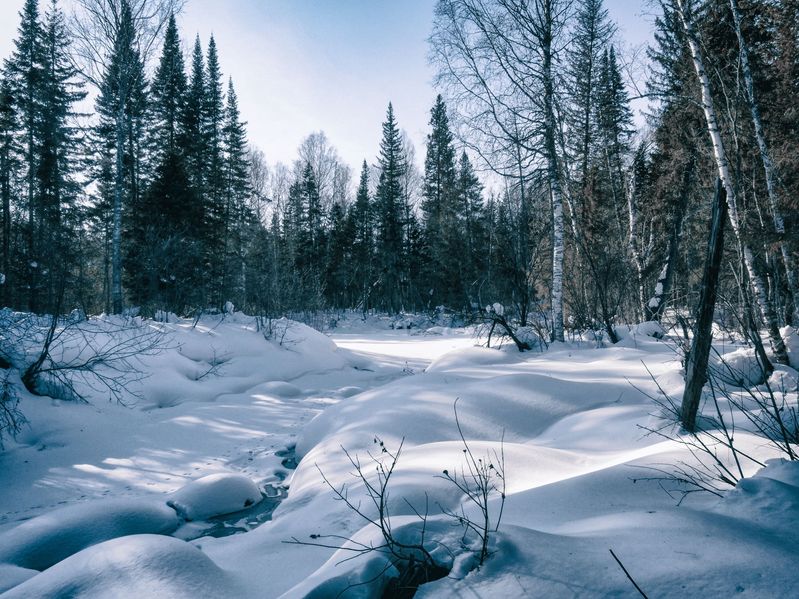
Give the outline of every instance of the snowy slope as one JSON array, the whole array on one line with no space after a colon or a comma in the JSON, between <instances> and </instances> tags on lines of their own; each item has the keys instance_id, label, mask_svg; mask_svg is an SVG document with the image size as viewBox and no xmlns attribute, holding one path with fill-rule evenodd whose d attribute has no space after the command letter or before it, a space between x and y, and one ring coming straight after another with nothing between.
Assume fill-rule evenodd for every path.
<instances>
[{"instance_id":1,"label":"snowy slope","mask_svg":"<svg viewBox=\"0 0 799 599\"><path fill-rule=\"evenodd\" d=\"M747 478L723 498L693 494L679 506L641 466L667 465L690 458L684 446L644 432L664 424L652 399L661 389L678 396L681 386L680 366L669 343L635 330L616 347L596 349L590 344L560 345L543 354L476 348L470 336L452 330L417 336L404 331L347 330L328 338L299 326L289 345L266 340L243 315L224 321L168 324L177 346L148 362L141 402L134 410L106 404L78 405L31 397L22 402L32 426L0 460L11 484L0 489L0 589L12 588L4 597L34 597L74 591L75 596L152 596L331 597L368 597L379 591L385 559L374 552L351 560L352 552L288 543L293 538L313 543L312 535L337 535L325 544L340 547L345 537L365 544L381 542L379 532L337 499L323 477L373 517L375 513L344 449L374 477L368 453L381 455L377 437L392 451L404 444L388 490L394 533L412 543L421 528L416 512L429 514L425 534L430 550L451 575L420 587L418 597L637 596L634 588L610 553L611 548L649 597L793 596L799 594L799 578L795 571L799 523L799 471L794 463L774 462L760 473L748 464ZM498 533L491 535L491 557L476 569L475 540L443 512L459 512L465 499L442 472L459 472L464 463L463 445L453 411L456 400L461 431L475 456L493 460L503 453L507 496ZM188 543L168 536L174 526L158 517L202 519L257 500L253 488L267 492L266 485L289 484L289 493L268 522L249 532L220 538L202 537ZM758 437L740 429L737 443L762 461L779 456ZM48 561L19 557L38 554L62 534L70 543ZM192 363L203 373L217 354L226 359L213 375L192 381ZM299 465L293 472L283 465L284 449L294 445ZM491 518L498 517L500 500L495 494L490 505ZM795 381L795 371L782 369L780 376ZM96 513L94 526L80 525ZM126 497L121 504L102 497Z\"/></svg>"}]
</instances>

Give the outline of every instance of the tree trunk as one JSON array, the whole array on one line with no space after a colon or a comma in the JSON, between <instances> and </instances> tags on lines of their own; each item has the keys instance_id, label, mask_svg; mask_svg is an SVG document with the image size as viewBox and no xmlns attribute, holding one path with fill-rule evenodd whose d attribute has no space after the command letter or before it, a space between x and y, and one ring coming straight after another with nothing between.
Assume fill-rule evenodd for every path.
<instances>
[{"instance_id":1,"label":"tree trunk","mask_svg":"<svg viewBox=\"0 0 799 599\"><path fill-rule=\"evenodd\" d=\"M654 294L647 303L645 309L645 320L650 321L660 321L665 309L667 299L670 295L673 278L678 258L679 248L685 216L691 189L692 176L695 163L692 158L690 163L686 165L681 185L679 202L673 219L667 257L658 277Z\"/></svg>"},{"instance_id":2,"label":"tree trunk","mask_svg":"<svg viewBox=\"0 0 799 599\"><path fill-rule=\"evenodd\" d=\"M635 193L634 183L632 181L625 186L625 191L628 209L629 242L629 247L636 269L638 288L638 309L642 317L646 313L646 305L644 287L644 274L645 266L644 261L637 238L638 218L638 211Z\"/></svg>"},{"instance_id":3,"label":"tree trunk","mask_svg":"<svg viewBox=\"0 0 799 599\"><path fill-rule=\"evenodd\" d=\"M786 274L787 281L794 307L796 309L798 297L794 267L790 254L784 239L785 229L784 221L780 209L777 174L766 140L758 102L755 95L754 84L750 66L748 48L742 33L741 16L737 4L737 0L730 0L730 5L733 17L736 34L738 40L742 74L758 147L765 173L766 184L775 231L779 237L779 246Z\"/></svg>"},{"instance_id":4,"label":"tree trunk","mask_svg":"<svg viewBox=\"0 0 799 599\"><path fill-rule=\"evenodd\" d=\"M112 301L112 310L114 314L121 314L123 304L122 281L121 236L121 225L124 179L123 175L125 143L125 117L124 102L120 98L120 107L117 112L116 121L116 161L113 212L112 237L112 287L111 291Z\"/></svg>"},{"instance_id":5,"label":"tree trunk","mask_svg":"<svg viewBox=\"0 0 799 599\"><path fill-rule=\"evenodd\" d=\"M705 67L700 44L691 22L684 10L684 0L673 0L683 25L695 69L701 88L702 104L720 178L725 189L730 223L736 238L740 253L746 268L751 288L768 331L775 357L778 363L788 364L787 352L780 334L776 314L768 298L764 282L755 268L753 252L747 242L743 239L737 207L736 193L713 102L709 79Z\"/></svg>"},{"instance_id":6,"label":"tree trunk","mask_svg":"<svg viewBox=\"0 0 799 599\"><path fill-rule=\"evenodd\" d=\"M680 413L681 424L687 431L696 432L696 420L703 388L707 380L708 362L712 339L712 327L719 275L724 246L724 222L727 217L726 193L719 178L716 185L710 234L695 327L693 333L693 342L689 352L686 367L686 383Z\"/></svg>"},{"instance_id":7,"label":"tree trunk","mask_svg":"<svg viewBox=\"0 0 799 599\"><path fill-rule=\"evenodd\" d=\"M554 105L554 86L552 68L553 53L552 44L553 16L546 13L541 46L543 55L542 70L544 89L544 129L544 133L548 167L548 172L553 214L553 256L551 298L553 329L553 340L564 342L563 293L564 229L563 204L563 189L556 145L557 127ZM551 8L547 3L546 8L548 13Z\"/></svg>"}]
</instances>

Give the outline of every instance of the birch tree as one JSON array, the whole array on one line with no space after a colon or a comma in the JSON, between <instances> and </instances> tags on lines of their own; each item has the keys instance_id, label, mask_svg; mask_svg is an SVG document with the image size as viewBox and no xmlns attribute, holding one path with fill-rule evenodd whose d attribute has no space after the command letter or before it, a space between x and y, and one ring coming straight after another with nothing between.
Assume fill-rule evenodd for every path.
<instances>
[{"instance_id":1,"label":"birch tree","mask_svg":"<svg viewBox=\"0 0 799 599\"><path fill-rule=\"evenodd\" d=\"M564 219L563 206L567 192L561 151L558 100L556 93L567 19L570 13L571 2L564 0L438 0L432 43L433 57L440 67L440 80L456 91L454 102L471 115L478 135L489 142L489 152L483 149L481 156L491 159L497 156L514 157L514 152L521 149L526 158L505 163L519 165L519 181L524 180L526 167L542 174L548 184L552 218L552 257L550 289L550 303L553 340L564 340L563 295ZM510 170L504 165L494 168L501 172Z\"/></svg>"},{"instance_id":2,"label":"birch tree","mask_svg":"<svg viewBox=\"0 0 799 599\"><path fill-rule=\"evenodd\" d=\"M694 24L692 7L689 0L671 0L682 24L701 92L701 102L719 176L725 189L728 206L728 216L748 277L750 286L761 315L767 328L775 358L780 364L789 364L785 345L781 337L775 312L768 296L764 280L756 269L753 251L743 234L737 203L737 197L735 185L721 132L720 124L714 104L714 99L702 46Z\"/></svg>"},{"instance_id":3,"label":"birch tree","mask_svg":"<svg viewBox=\"0 0 799 599\"><path fill-rule=\"evenodd\" d=\"M755 93L755 88L750 63L748 46L742 31L742 20L737 0L729 0L736 35L739 47L740 61L740 66L743 77L743 82L749 107L758 149L763 165L766 185L774 228L779 238L779 247L785 270L789 289L795 305L798 299L794 264L784 238L785 234L785 222L780 209L779 185L778 176L766 138L759 103Z\"/></svg>"}]
</instances>

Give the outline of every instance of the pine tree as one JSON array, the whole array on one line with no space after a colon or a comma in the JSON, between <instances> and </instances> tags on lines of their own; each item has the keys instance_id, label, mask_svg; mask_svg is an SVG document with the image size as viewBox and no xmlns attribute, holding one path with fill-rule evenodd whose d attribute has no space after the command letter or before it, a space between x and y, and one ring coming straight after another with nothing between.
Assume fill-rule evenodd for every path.
<instances>
[{"instance_id":1,"label":"pine tree","mask_svg":"<svg viewBox=\"0 0 799 599\"><path fill-rule=\"evenodd\" d=\"M445 304L455 308L452 304L460 294L456 291L459 281L457 265L462 258L462 253L453 253L457 248L453 247L462 236L457 224L462 215L457 206L455 152L446 109L442 96L438 95L431 111L430 125L432 130L427 139L427 151L425 163L422 209L423 214L425 266L423 273L425 291L436 305Z\"/></svg>"},{"instance_id":2,"label":"pine tree","mask_svg":"<svg viewBox=\"0 0 799 599\"><path fill-rule=\"evenodd\" d=\"M245 247L247 240L249 226L253 218L247 202L250 192L248 152L247 147L245 123L241 122L237 97L232 80L229 80L224 125L222 133L223 165L225 180L225 197L224 236L226 261L224 290L226 297L239 304L244 301L245 279Z\"/></svg>"},{"instance_id":3,"label":"pine tree","mask_svg":"<svg viewBox=\"0 0 799 599\"><path fill-rule=\"evenodd\" d=\"M205 156L207 168L205 182L206 193L203 199L205 216L204 229L205 260L210 286L208 299L211 305L220 307L225 300L222 295L224 288L225 241L224 237L225 217L225 194L226 184L223 163L223 133L225 113L221 71L216 43L212 35L209 41L206 59L204 118Z\"/></svg>"},{"instance_id":4,"label":"pine tree","mask_svg":"<svg viewBox=\"0 0 799 599\"><path fill-rule=\"evenodd\" d=\"M120 0L120 14L115 37L112 56L104 74L96 104L100 119L98 134L107 140L104 148L113 152L115 162L113 170L113 198L111 202L111 272L112 312L121 313L123 304L122 273L122 251L123 209L129 213L139 208L140 197L142 136L146 111L144 67L137 47L136 30L129 0Z\"/></svg>"},{"instance_id":5,"label":"pine tree","mask_svg":"<svg viewBox=\"0 0 799 599\"><path fill-rule=\"evenodd\" d=\"M41 141L41 106L45 53L44 32L40 18L38 0L26 0L20 15L21 20L12 55L5 63L5 72L8 80L17 122L22 168L20 176L23 186L22 192L25 202L24 208L27 218L25 235L26 241L22 286L28 286L28 309L38 311L39 267L38 261L40 248L36 236L36 222L40 209L40 196L36 177L39 166L39 145Z\"/></svg>"},{"instance_id":6,"label":"pine tree","mask_svg":"<svg viewBox=\"0 0 799 599\"><path fill-rule=\"evenodd\" d=\"M44 290L47 294L46 309L53 310L60 301L60 287L64 287L67 274L66 269L77 260L74 244L70 242L70 231L80 189L75 177L77 170L81 143L75 123L74 105L86 97L77 73L72 65L64 16L56 1L52 0L50 7L46 14L44 26L44 54L41 97L41 134L37 175L40 197L40 211L35 235L39 249Z\"/></svg>"},{"instance_id":7,"label":"pine tree","mask_svg":"<svg viewBox=\"0 0 799 599\"><path fill-rule=\"evenodd\" d=\"M400 275L403 265L403 198L402 177L407 167L404 161L401 136L395 119L392 105L389 102L386 120L383 124L383 136L381 141L378 162L380 170L380 177L376 192L377 240L377 265L379 270L380 286L379 307L392 313L398 312L402 307L402 300Z\"/></svg>"}]
</instances>

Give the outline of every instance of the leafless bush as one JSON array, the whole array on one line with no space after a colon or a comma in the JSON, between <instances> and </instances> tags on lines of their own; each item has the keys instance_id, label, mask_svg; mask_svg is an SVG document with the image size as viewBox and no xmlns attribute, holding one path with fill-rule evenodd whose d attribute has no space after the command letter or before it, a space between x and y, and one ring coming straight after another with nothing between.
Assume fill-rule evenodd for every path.
<instances>
[{"instance_id":1,"label":"leafless bush","mask_svg":"<svg viewBox=\"0 0 799 599\"><path fill-rule=\"evenodd\" d=\"M652 477L643 477L635 480L656 480L669 494L678 493L681 501L690 494L696 492L708 492L720 496L744 477L747 467L756 466L764 468L765 464L736 444L736 436L742 429L742 421L749 423L746 429L764 439L766 445L778 450L789 460L799 460L799 415L797 411L797 389L773 389L763 369L755 378L762 382L759 386L746 383L753 375L735 367L717 353L717 360L708 367L704 403L711 408L711 414L700 414L695 431L690 432L678 427L681 416L681 404L658 386L660 395L651 398L659 407L665 424L659 428L641 427L648 432L679 443L688 449L691 455L691 461L681 461L674 465L657 465L647 468L655 473Z\"/></svg>"},{"instance_id":2,"label":"leafless bush","mask_svg":"<svg viewBox=\"0 0 799 599\"><path fill-rule=\"evenodd\" d=\"M116 317L109 319L88 320L82 314L74 313L66 317L44 317L7 311L1 315L0 333L2 340L0 355L21 373L21 381L31 393L75 401L87 401L89 394L105 395L110 399L124 404L128 396L136 397L132 384L146 377L137 363L141 357L155 355L167 348L163 331L138 319Z\"/></svg>"},{"instance_id":3,"label":"leafless bush","mask_svg":"<svg viewBox=\"0 0 799 599\"><path fill-rule=\"evenodd\" d=\"M441 477L450 482L468 499L468 503L476 507L480 514L478 522L473 520L466 514L466 506L462 504L460 512L442 509L444 513L454 518L468 531L474 532L479 538L481 545L479 560L479 565L483 564L489 555L489 545L490 535L498 531L502 516L506 495L504 447L504 433L499 451L483 457L476 457L464 436L458 415L457 400L453 406L457 428L464 447L463 452L466 465L461 466L460 472L444 470ZM495 496L500 496L500 505L496 520L492 524L489 502Z\"/></svg>"},{"instance_id":4,"label":"leafless bush","mask_svg":"<svg viewBox=\"0 0 799 599\"><path fill-rule=\"evenodd\" d=\"M8 435L13 437L20 432L21 428L27 422L23 414L18 410L19 398L14 384L11 379L12 375L12 370L4 370L0 379L0 450L4 449L3 438Z\"/></svg>"},{"instance_id":5,"label":"leafless bush","mask_svg":"<svg viewBox=\"0 0 799 599\"><path fill-rule=\"evenodd\" d=\"M401 541L392 526L388 487L402 451L403 439L395 453L388 449L380 438L374 437L374 443L379 453L368 452L369 461L364 465L358 456L350 454L346 449L342 448L354 470L353 475L364 487L368 501L366 507L349 499L347 485L337 487L327 478L322 470L317 466L324 482L335 495L336 500L341 501L367 525L377 529L382 537L382 544L366 544L345 536L312 534L309 541L302 541L293 536L290 543L345 550L354 553L353 557L371 553L380 553L388 558L385 567L372 579L360 584L369 584L385 576L393 567L400 573L397 578L387 581L383 596L411 597L419 585L445 576L449 571L438 563L428 549L429 542L426 538L428 510L420 511L404 498L403 501L420 520L419 541L410 543ZM367 466L376 472L376 480L366 474Z\"/></svg>"}]
</instances>

